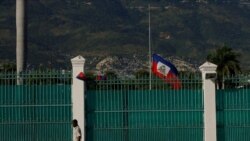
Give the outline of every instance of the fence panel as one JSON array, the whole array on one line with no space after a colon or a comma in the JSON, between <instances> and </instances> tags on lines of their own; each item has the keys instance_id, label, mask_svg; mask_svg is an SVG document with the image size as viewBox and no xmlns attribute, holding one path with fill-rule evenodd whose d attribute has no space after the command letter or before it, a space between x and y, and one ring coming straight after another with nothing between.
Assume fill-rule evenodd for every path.
<instances>
[{"instance_id":1,"label":"fence panel","mask_svg":"<svg viewBox=\"0 0 250 141\"><path fill-rule=\"evenodd\" d=\"M217 90L217 135L218 141L238 141L236 140L245 141L249 141L250 139L250 89L227 89L223 90Z\"/></svg>"},{"instance_id":2,"label":"fence panel","mask_svg":"<svg viewBox=\"0 0 250 141\"><path fill-rule=\"evenodd\" d=\"M217 140L220 141L249 141L250 139L250 84L250 76L248 75L237 75L239 76L234 76L226 77L224 82L225 89L219 90L218 89L216 93L217 114Z\"/></svg>"},{"instance_id":3,"label":"fence panel","mask_svg":"<svg viewBox=\"0 0 250 141\"><path fill-rule=\"evenodd\" d=\"M87 103L86 107L87 111L87 141L164 141L168 140L177 141L203 141L203 98L200 79L192 81L182 81L183 88L179 90L173 90L163 81L159 79L154 79L152 82L152 89L149 91L148 80L142 79L138 80L114 80L116 81L108 80L97 82L96 89L87 91Z\"/></svg>"},{"instance_id":4,"label":"fence panel","mask_svg":"<svg viewBox=\"0 0 250 141\"><path fill-rule=\"evenodd\" d=\"M71 81L70 83L71 76L70 72L62 74L61 72L28 72L22 74L23 84L21 85L16 85L16 77L15 73L8 73L0 74L0 132L1 140L6 141L52 141L58 140L63 141L72 141L72 131L71 122L72 118L71 107Z\"/></svg>"}]
</instances>

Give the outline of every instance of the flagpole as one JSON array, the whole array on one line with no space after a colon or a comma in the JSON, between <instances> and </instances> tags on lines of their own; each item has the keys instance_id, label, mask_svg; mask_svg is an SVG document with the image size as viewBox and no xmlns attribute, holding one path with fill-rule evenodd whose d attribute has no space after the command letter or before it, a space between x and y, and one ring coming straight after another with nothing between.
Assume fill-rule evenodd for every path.
<instances>
[{"instance_id":1,"label":"flagpole","mask_svg":"<svg viewBox=\"0 0 250 141\"><path fill-rule=\"evenodd\" d=\"M150 4L148 4L148 21L149 25L148 23L149 28L148 26L149 32L148 31L149 43L149 87L150 91L152 87L151 81L152 77L151 62L152 62L151 59L151 27L150 29L151 25L150 21L151 23L150 10Z\"/></svg>"}]
</instances>

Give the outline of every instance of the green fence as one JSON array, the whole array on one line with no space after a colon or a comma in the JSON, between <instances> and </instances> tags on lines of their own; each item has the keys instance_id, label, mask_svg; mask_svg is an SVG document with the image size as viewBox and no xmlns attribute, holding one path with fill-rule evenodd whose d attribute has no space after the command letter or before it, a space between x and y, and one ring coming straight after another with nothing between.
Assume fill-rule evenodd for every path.
<instances>
[{"instance_id":1,"label":"green fence","mask_svg":"<svg viewBox=\"0 0 250 141\"><path fill-rule=\"evenodd\" d=\"M217 114L217 140L220 141L249 141L250 139L250 89L249 84L250 76L245 76L237 77L239 76L235 77L231 77L226 79L225 88L224 90L217 90L216 94Z\"/></svg>"},{"instance_id":2,"label":"green fence","mask_svg":"<svg viewBox=\"0 0 250 141\"><path fill-rule=\"evenodd\" d=\"M202 86L200 77L197 79L182 79L182 89L178 90L172 90L168 84L162 80L155 78L152 81L152 89L149 91L149 79L119 80L105 80L96 82L95 88L87 91L87 103L86 107L87 113L87 141L164 141L168 140L175 141L203 141L203 98L201 86Z\"/></svg>"},{"instance_id":3,"label":"green fence","mask_svg":"<svg viewBox=\"0 0 250 141\"><path fill-rule=\"evenodd\" d=\"M22 85L16 85L16 79L17 75L14 73L0 73L0 140L4 141L58 141L56 140L65 141L72 141L72 131L71 122L72 118L71 107L71 72L61 72L63 71L53 72L49 71L47 72L26 72L21 74L20 77L23 83Z\"/></svg>"},{"instance_id":4,"label":"green fence","mask_svg":"<svg viewBox=\"0 0 250 141\"><path fill-rule=\"evenodd\" d=\"M236 140L245 141L249 141L250 139L250 89L229 89L225 90L218 90L217 93L217 129L217 133L218 141L238 141Z\"/></svg>"}]
</instances>

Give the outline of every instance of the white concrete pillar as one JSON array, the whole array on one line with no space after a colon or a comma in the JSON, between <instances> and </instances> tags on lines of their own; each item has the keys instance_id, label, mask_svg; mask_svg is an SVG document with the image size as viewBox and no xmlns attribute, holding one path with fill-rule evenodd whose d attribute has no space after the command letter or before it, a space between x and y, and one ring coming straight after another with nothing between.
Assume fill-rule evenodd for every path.
<instances>
[{"instance_id":1,"label":"white concrete pillar","mask_svg":"<svg viewBox=\"0 0 250 141\"><path fill-rule=\"evenodd\" d=\"M199 68L202 73L203 86L204 104L204 141L215 141L217 140L216 133L216 91L215 83L216 75L216 71L217 65L213 64L209 62L205 62L204 64L199 67Z\"/></svg>"},{"instance_id":2,"label":"white concrete pillar","mask_svg":"<svg viewBox=\"0 0 250 141\"><path fill-rule=\"evenodd\" d=\"M22 72L25 67L25 33L25 4L26 0L16 0L16 60L17 78L17 85L23 84L22 83L22 81L20 77L19 78L19 73Z\"/></svg>"},{"instance_id":3,"label":"white concrete pillar","mask_svg":"<svg viewBox=\"0 0 250 141\"><path fill-rule=\"evenodd\" d=\"M72 68L72 82L72 113L73 119L77 119L82 132L82 141L84 141L85 137L85 123L84 106L84 97L85 93L84 87L85 89L84 84L85 82L76 78L77 76L80 72L84 72L84 68L85 60L82 56L78 56L72 59L71 58Z\"/></svg>"}]
</instances>

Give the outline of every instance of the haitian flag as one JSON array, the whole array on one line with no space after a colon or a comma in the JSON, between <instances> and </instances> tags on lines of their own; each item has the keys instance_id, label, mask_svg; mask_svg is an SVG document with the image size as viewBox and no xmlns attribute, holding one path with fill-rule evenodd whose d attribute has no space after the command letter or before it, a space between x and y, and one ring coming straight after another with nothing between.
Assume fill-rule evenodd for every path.
<instances>
[{"instance_id":1,"label":"haitian flag","mask_svg":"<svg viewBox=\"0 0 250 141\"><path fill-rule=\"evenodd\" d=\"M81 80L85 81L86 79L86 77L84 73L82 72L80 72L77 76L76 78L80 80Z\"/></svg>"},{"instance_id":2,"label":"haitian flag","mask_svg":"<svg viewBox=\"0 0 250 141\"><path fill-rule=\"evenodd\" d=\"M158 77L163 79L167 82L170 83L173 89L180 89L181 87L181 83L178 78L178 72L175 66L171 63L161 57L156 54L153 54L152 68L152 72Z\"/></svg>"},{"instance_id":3,"label":"haitian flag","mask_svg":"<svg viewBox=\"0 0 250 141\"><path fill-rule=\"evenodd\" d=\"M99 74L96 76L96 80L107 80L107 77L104 75Z\"/></svg>"}]
</instances>

